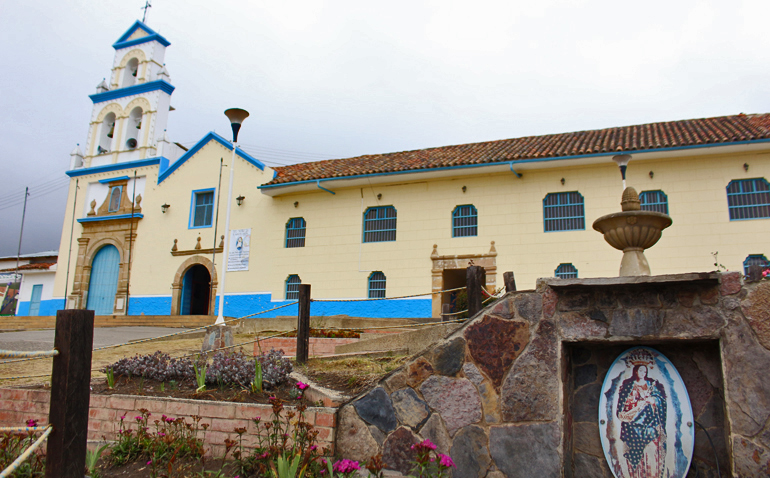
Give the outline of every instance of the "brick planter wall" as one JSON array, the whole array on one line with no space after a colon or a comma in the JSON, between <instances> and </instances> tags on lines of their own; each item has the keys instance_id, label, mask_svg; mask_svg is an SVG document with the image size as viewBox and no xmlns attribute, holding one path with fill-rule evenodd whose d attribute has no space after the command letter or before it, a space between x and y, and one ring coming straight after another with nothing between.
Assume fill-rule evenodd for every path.
<instances>
[{"instance_id":1,"label":"brick planter wall","mask_svg":"<svg viewBox=\"0 0 770 478\"><path fill-rule=\"evenodd\" d=\"M361 339L353 338L321 338L311 337L309 340L309 356L323 356L335 354L335 346L357 342ZM272 348L278 350L283 350L286 356L296 356L296 337L277 337L260 341L258 346L255 342L254 347L254 353L259 354L259 346L264 353Z\"/></svg>"},{"instance_id":2,"label":"brick planter wall","mask_svg":"<svg viewBox=\"0 0 770 478\"><path fill-rule=\"evenodd\" d=\"M119 416L126 415L126 421L135 424L134 417L140 414L139 409L145 408L151 412L150 422L164 414L173 418L182 417L189 420L194 414L202 417L201 423L207 423L211 426L206 433L204 443L208 455L221 456L224 452L224 440L229 437L235 439L234 428L247 427L244 444L252 449L256 441L256 428L251 419L261 416L264 423L272 418L272 408L268 405L121 395L91 395L88 428L88 440L114 440L119 428ZM46 390L0 388L0 426L24 426L27 419L38 419L41 426L48 423L50 392ZM318 447L332 449L336 423L335 408L310 407L306 412L306 420L319 431Z\"/></svg>"}]
</instances>

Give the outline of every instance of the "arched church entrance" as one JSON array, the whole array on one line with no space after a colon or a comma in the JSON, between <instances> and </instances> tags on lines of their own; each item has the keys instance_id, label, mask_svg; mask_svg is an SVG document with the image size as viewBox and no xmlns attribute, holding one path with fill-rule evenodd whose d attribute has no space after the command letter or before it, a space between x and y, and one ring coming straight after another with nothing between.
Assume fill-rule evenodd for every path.
<instances>
[{"instance_id":1,"label":"arched church entrance","mask_svg":"<svg viewBox=\"0 0 770 478\"><path fill-rule=\"evenodd\" d=\"M120 254L117 248L112 245L104 245L96 254L92 262L87 301L86 309L93 310L96 315L111 315L114 313L115 301L118 285L118 281L120 261Z\"/></svg>"},{"instance_id":2,"label":"arched church entrance","mask_svg":"<svg viewBox=\"0 0 770 478\"><path fill-rule=\"evenodd\" d=\"M201 264L196 264L188 269L184 274L182 282L181 307L180 315L208 315L211 293L211 277L207 268Z\"/></svg>"}]
</instances>

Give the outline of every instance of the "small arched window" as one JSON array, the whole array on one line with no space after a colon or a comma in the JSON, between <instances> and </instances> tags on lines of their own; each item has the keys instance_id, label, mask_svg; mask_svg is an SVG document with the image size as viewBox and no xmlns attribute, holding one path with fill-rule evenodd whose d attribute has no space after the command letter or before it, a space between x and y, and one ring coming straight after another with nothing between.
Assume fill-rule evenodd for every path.
<instances>
[{"instance_id":1,"label":"small arched window","mask_svg":"<svg viewBox=\"0 0 770 478\"><path fill-rule=\"evenodd\" d=\"M102 154L110 152L112 149L112 144L115 133L116 115L110 111L105 117L100 126L99 142L97 148L97 154Z\"/></svg>"},{"instance_id":2,"label":"small arched window","mask_svg":"<svg viewBox=\"0 0 770 478\"><path fill-rule=\"evenodd\" d=\"M306 221L301 217L296 218L291 218L286 224L286 231L285 248L305 247Z\"/></svg>"},{"instance_id":3,"label":"small arched window","mask_svg":"<svg viewBox=\"0 0 770 478\"><path fill-rule=\"evenodd\" d=\"M641 203L641 210L646 211L659 212L664 214L668 214L668 207L667 196L662 190L656 190L654 191L644 191L639 194L639 198Z\"/></svg>"},{"instance_id":4,"label":"small arched window","mask_svg":"<svg viewBox=\"0 0 770 478\"><path fill-rule=\"evenodd\" d=\"M285 288L285 296L286 300L298 300L299 294L299 285L301 284L301 280L299 276L295 274L287 276L289 277L286 279Z\"/></svg>"},{"instance_id":5,"label":"small arched window","mask_svg":"<svg viewBox=\"0 0 770 478\"><path fill-rule=\"evenodd\" d=\"M730 220L739 220L763 218L770 218L770 184L763 178L753 178L755 179L734 180L729 183L727 187L727 194L729 214Z\"/></svg>"},{"instance_id":6,"label":"small arched window","mask_svg":"<svg viewBox=\"0 0 770 478\"><path fill-rule=\"evenodd\" d=\"M562 263L556 268L555 273L555 278L568 279L574 279L578 278L578 271L575 266L570 263Z\"/></svg>"},{"instance_id":7,"label":"small arched window","mask_svg":"<svg viewBox=\"0 0 770 478\"><path fill-rule=\"evenodd\" d=\"M766 257L762 254L751 254L743 261L744 275L749 276L749 267L756 265L766 269L770 267L770 263Z\"/></svg>"},{"instance_id":8,"label":"small arched window","mask_svg":"<svg viewBox=\"0 0 770 478\"><path fill-rule=\"evenodd\" d=\"M114 186L111 188L108 212L115 212L119 210L121 201L122 191L122 186Z\"/></svg>"},{"instance_id":9,"label":"small arched window","mask_svg":"<svg viewBox=\"0 0 770 478\"><path fill-rule=\"evenodd\" d=\"M452 217L453 224L452 231L452 237L461 237L478 236L478 212L474 205L462 205L457 207L453 210Z\"/></svg>"},{"instance_id":10,"label":"small arched window","mask_svg":"<svg viewBox=\"0 0 770 478\"><path fill-rule=\"evenodd\" d=\"M386 278L384 274L380 271L376 271L371 273L368 279L368 298L386 298Z\"/></svg>"},{"instance_id":11,"label":"small arched window","mask_svg":"<svg viewBox=\"0 0 770 478\"><path fill-rule=\"evenodd\" d=\"M575 191L574 192L550 193L543 199L544 228L545 232L576 230L585 230L584 198L579 192Z\"/></svg>"},{"instance_id":12,"label":"small arched window","mask_svg":"<svg viewBox=\"0 0 770 478\"><path fill-rule=\"evenodd\" d=\"M127 63L124 69L122 87L132 86L137 83L138 71L139 63L137 58L131 58Z\"/></svg>"}]
</instances>

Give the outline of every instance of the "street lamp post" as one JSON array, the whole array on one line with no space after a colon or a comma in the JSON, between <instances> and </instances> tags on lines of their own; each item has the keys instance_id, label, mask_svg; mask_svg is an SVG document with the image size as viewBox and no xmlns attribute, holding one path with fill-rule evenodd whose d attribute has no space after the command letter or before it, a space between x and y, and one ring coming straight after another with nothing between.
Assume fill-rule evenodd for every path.
<instances>
[{"instance_id":1,"label":"street lamp post","mask_svg":"<svg viewBox=\"0 0 770 478\"><path fill-rule=\"evenodd\" d=\"M230 108L223 113L230 119L233 135L232 145L233 151L230 167L227 207L226 211L225 234L225 240L223 245L221 282L221 286L219 290L219 300L218 315L215 324L221 326L225 325L223 314L227 266L228 262L228 248L230 238L229 233L233 185L238 133L242 123L249 115L247 111L237 108Z\"/></svg>"}]
</instances>

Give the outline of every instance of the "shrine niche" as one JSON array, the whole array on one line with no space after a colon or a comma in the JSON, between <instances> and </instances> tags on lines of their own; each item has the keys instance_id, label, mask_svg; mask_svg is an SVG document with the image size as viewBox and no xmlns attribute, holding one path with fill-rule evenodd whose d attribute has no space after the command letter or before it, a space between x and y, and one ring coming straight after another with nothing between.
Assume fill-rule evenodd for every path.
<instances>
[{"instance_id":1,"label":"shrine niche","mask_svg":"<svg viewBox=\"0 0 770 478\"><path fill-rule=\"evenodd\" d=\"M109 315L125 315L127 311L127 303L130 292L129 287L129 259L136 240L139 221L143 218L141 204L142 198L141 194L137 194L133 203L128 194L129 179L124 177L106 183L109 188L106 198L100 205L93 199L89 205L90 209L85 218L77 219L83 229L78 240L78 251L72 290L67 298L67 308L84 309L88 304L88 296L91 289L92 267L94 259L100 250L107 246L114 246L118 252L117 277L117 289L114 295L113 305Z\"/></svg>"},{"instance_id":2,"label":"shrine niche","mask_svg":"<svg viewBox=\"0 0 770 478\"><path fill-rule=\"evenodd\" d=\"M452 304L453 296L451 292L437 293L443 290L465 287L465 274L469 263L483 267L486 273L486 288L491 294L496 288L496 262L497 252L495 246L495 241L491 241L489 252L478 254L446 255L439 255L438 247L435 243L431 255L432 267L431 271L432 277L432 317L441 317L443 304Z\"/></svg>"}]
</instances>

